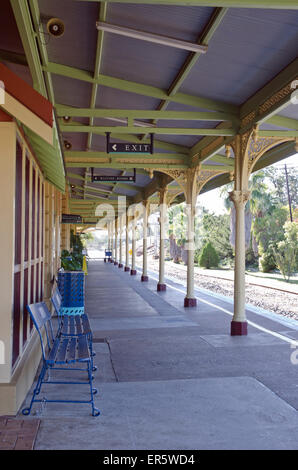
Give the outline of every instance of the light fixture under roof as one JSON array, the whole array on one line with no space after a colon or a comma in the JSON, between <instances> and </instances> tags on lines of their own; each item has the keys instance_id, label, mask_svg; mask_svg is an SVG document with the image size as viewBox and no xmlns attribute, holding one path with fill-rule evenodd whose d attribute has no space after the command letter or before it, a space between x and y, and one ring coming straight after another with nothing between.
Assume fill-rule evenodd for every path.
<instances>
[{"instance_id":1,"label":"light fixture under roof","mask_svg":"<svg viewBox=\"0 0 298 470\"><path fill-rule=\"evenodd\" d=\"M72 147L72 145L69 141L65 140L64 141L64 145L65 149L70 150Z\"/></svg>"},{"instance_id":2,"label":"light fixture under roof","mask_svg":"<svg viewBox=\"0 0 298 470\"><path fill-rule=\"evenodd\" d=\"M131 28L114 25L106 22L98 21L96 24L97 29L100 30L116 34L141 40L155 43L163 45L191 51L197 53L206 53L208 48L207 45L189 42L166 36L133 29Z\"/></svg>"}]
</instances>

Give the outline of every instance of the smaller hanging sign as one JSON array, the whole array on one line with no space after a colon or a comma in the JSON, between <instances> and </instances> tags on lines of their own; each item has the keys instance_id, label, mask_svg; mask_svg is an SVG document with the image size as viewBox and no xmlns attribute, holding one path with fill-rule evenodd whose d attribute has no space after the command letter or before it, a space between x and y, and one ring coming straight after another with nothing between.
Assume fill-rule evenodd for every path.
<instances>
[{"instance_id":1,"label":"smaller hanging sign","mask_svg":"<svg viewBox=\"0 0 298 470\"><path fill-rule=\"evenodd\" d=\"M80 215L68 214L62 214L62 223L66 223L73 224L82 223L82 217Z\"/></svg>"}]
</instances>

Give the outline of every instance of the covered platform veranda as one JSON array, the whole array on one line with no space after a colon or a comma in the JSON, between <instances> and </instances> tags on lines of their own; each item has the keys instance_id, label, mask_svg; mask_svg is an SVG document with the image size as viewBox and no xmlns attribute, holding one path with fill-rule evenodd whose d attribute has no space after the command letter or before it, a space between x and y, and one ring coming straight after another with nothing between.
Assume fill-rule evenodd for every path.
<instances>
[{"instance_id":1,"label":"covered platform veranda","mask_svg":"<svg viewBox=\"0 0 298 470\"><path fill-rule=\"evenodd\" d=\"M228 327L233 311L231 301L197 290L197 307L190 309L183 307L184 287L167 279L168 291L156 292L156 283L152 274L148 283L140 282L140 272L133 276L102 260L90 260L86 285L86 306L94 333L95 362L98 368L93 382L97 388L96 405L102 413L98 418L91 417L87 405L36 404L32 415L25 420L40 419L40 424L34 449L126 449L130 450L147 449L297 449L298 436L297 397L297 349L291 349L291 341L298 339L298 328L293 322L270 315L264 316L250 308L246 310L249 326L249 336L229 336ZM75 399L79 386L64 386L64 392ZM48 398L57 396L57 391L51 384L45 387ZM29 392L26 402L32 397Z\"/></svg>"},{"instance_id":2,"label":"covered platform veranda","mask_svg":"<svg viewBox=\"0 0 298 470\"><path fill-rule=\"evenodd\" d=\"M93 378L100 391L96 398L102 416L93 419L85 406L47 405L34 415L21 418L27 423L40 418L35 448L123 449L158 448L297 448L297 327L294 323L259 313L245 304L245 221L253 173L298 153L298 66L297 51L298 9L297 0L105 0L2 0L0 22L0 207L1 214L0 325L0 426L9 426L9 418L18 420L41 362L41 349L28 306L42 302L52 309L51 298L65 252L71 252L73 238L99 226L108 233L107 247L114 263L89 260L84 309L91 320L98 370ZM201 194L231 183L229 196L235 215L233 302L204 292L195 287L195 250L196 206ZM186 285L177 284L166 277L166 216L168 208L183 203L185 208ZM151 213L158 214L158 274L151 273L148 252L148 222ZM136 223L142 224L143 261L141 272L136 265Z\"/></svg>"}]
</instances>

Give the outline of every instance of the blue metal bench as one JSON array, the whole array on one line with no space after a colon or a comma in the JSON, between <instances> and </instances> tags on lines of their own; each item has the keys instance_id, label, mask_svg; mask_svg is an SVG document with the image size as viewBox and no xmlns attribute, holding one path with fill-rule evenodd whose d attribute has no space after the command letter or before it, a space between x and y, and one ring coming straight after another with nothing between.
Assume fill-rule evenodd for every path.
<instances>
[{"instance_id":1,"label":"blue metal bench","mask_svg":"<svg viewBox=\"0 0 298 470\"><path fill-rule=\"evenodd\" d=\"M65 315L62 305L62 298L58 288L58 286L53 293L51 299L51 301L58 317L59 325L59 332L62 336L71 337L79 336L84 335L87 337L91 354L91 359L96 355L93 351L93 343L92 332L87 314L76 314L75 311L73 315L69 314ZM93 365L93 359L92 361L92 370L96 372L97 367Z\"/></svg>"},{"instance_id":2,"label":"blue metal bench","mask_svg":"<svg viewBox=\"0 0 298 470\"><path fill-rule=\"evenodd\" d=\"M107 260L109 261L111 260L112 252L111 250L105 249L105 255L104 262L107 262Z\"/></svg>"},{"instance_id":3,"label":"blue metal bench","mask_svg":"<svg viewBox=\"0 0 298 470\"><path fill-rule=\"evenodd\" d=\"M42 353L42 368L37 381L29 407L22 410L23 415L30 415L33 403L39 402L60 403L86 403L91 404L92 412L92 416L98 416L101 412L94 406L94 396L98 391L92 387L93 376L92 375L92 358L87 335L65 336L61 335L59 327L55 336L51 319L51 314L44 302L28 305L27 308L39 335ZM42 384L56 384L89 385L90 391L90 400L57 400L43 398L42 400L35 397L40 394ZM50 370L81 371L87 372L88 381L78 381L74 380L70 381L45 380L46 373ZM85 364L86 368L79 367L79 366ZM78 367L72 367L76 363Z\"/></svg>"}]
</instances>

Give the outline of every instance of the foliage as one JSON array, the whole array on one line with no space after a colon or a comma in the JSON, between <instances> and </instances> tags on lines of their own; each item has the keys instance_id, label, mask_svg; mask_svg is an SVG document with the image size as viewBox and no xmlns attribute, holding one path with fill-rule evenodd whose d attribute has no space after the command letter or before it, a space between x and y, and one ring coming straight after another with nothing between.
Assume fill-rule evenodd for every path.
<instances>
[{"instance_id":1,"label":"foliage","mask_svg":"<svg viewBox=\"0 0 298 470\"><path fill-rule=\"evenodd\" d=\"M183 246L186 242L186 237L187 217L185 211L185 204L183 203L172 207L168 210L169 228L169 236L175 239L177 246Z\"/></svg>"},{"instance_id":2,"label":"foliage","mask_svg":"<svg viewBox=\"0 0 298 470\"><path fill-rule=\"evenodd\" d=\"M71 230L70 237L70 247L73 253L76 253L81 254L84 247L82 240L80 235L76 234L75 234L73 230Z\"/></svg>"},{"instance_id":3,"label":"foliage","mask_svg":"<svg viewBox=\"0 0 298 470\"><path fill-rule=\"evenodd\" d=\"M287 222L284 227L285 229L285 239L279 242L274 250L274 254L277 266L280 271L287 282L288 282L291 276L297 268L297 261L298 251L297 247L298 243L298 224L294 222Z\"/></svg>"},{"instance_id":4,"label":"foliage","mask_svg":"<svg viewBox=\"0 0 298 470\"><path fill-rule=\"evenodd\" d=\"M259 270L263 272L263 273L267 273L274 270L276 267L276 263L275 259L272 244L268 250L269 251L264 252L260 258L259 259Z\"/></svg>"},{"instance_id":5,"label":"foliage","mask_svg":"<svg viewBox=\"0 0 298 470\"><path fill-rule=\"evenodd\" d=\"M83 254L73 252L71 253L67 250L62 250L61 255L61 266L64 270L69 271L77 271L82 269L83 258Z\"/></svg>"},{"instance_id":6,"label":"foliage","mask_svg":"<svg viewBox=\"0 0 298 470\"><path fill-rule=\"evenodd\" d=\"M288 196L287 192L285 170L284 166L278 167L271 166L263 170L265 176L272 186L273 190L272 193L272 197L276 204L284 205L288 205ZM298 207L298 176L297 169L292 167L287 167L289 191L293 208Z\"/></svg>"},{"instance_id":7,"label":"foliage","mask_svg":"<svg viewBox=\"0 0 298 470\"><path fill-rule=\"evenodd\" d=\"M83 265L83 256L82 252L84 245L81 239L81 235L75 234L73 230L71 230L70 237L70 243L71 251L66 250L62 250L60 260L61 258L61 267L65 270L70 271L74 271L81 270Z\"/></svg>"},{"instance_id":8,"label":"foliage","mask_svg":"<svg viewBox=\"0 0 298 470\"><path fill-rule=\"evenodd\" d=\"M208 269L212 267L218 267L219 262L219 258L217 253L214 247L211 242L208 242L203 248L199 260L199 265Z\"/></svg>"},{"instance_id":9,"label":"foliage","mask_svg":"<svg viewBox=\"0 0 298 470\"><path fill-rule=\"evenodd\" d=\"M230 242L230 227L229 216L228 214L216 215L205 210L203 210L203 215L201 224L198 228L196 238L198 241L197 245L199 249L201 248L209 242L211 243L217 252L220 260L224 262L230 261L233 257L233 251Z\"/></svg>"}]
</instances>

